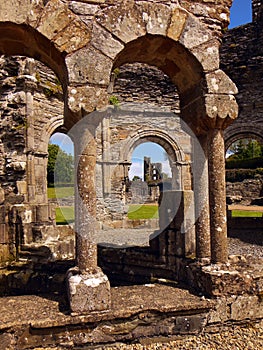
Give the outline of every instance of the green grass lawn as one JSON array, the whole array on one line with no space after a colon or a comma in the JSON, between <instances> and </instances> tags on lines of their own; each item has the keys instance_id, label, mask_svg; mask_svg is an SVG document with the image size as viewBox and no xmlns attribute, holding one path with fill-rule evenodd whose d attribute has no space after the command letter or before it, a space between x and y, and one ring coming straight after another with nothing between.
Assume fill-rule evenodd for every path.
<instances>
[{"instance_id":1,"label":"green grass lawn","mask_svg":"<svg viewBox=\"0 0 263 350\"><path fill-rule=\"evenodd\" d=\"M71 187L48 187L47 191L48 197L49 198L60 198L74 196L74 188L73 186Z\"/></svg>"},{"instance_id":2,"label":"green grass lawn","mask_svg":"<svg viewBox=\"0 0 263 350\"><path fill-rule=\"evenodd\" d=\"M74 207L72 206L65 206L61 207L57 207L56 210L56 223L59 225L63 225L68 224L74 222ZM74 196L74 187L72 186L66 186L64 187L48 187L47 191L48 197L49 198L62 198Z\"/></svg>"},{"instance_id":3,"label":"green grass lawn","mask_svg":"<svg viewBox=\"0 0 263 350\"><path fill-rule=\"evenodd\" d=\"M57 208L56 209L56 221L57 225L65 225L74 222L74 207L59 207Z\"/></svg>"},{"instance_id":4,"label":"green grass lawn","mask_svg":"<svg viewBox=\"0 0 263 350\"><path fill-rule=\"evenodd\" d=\"M158 205L131 205L129 206L128 215L128 219L132 220L145 219L158 219L159 215L158 214Z\"/></svg>"},{"instance_id":5,"label":"green grass lawn","mask_svg":"<svg viewBox=\"0 0 263 350\"><path fill-rule=\"evenodd\" d=\"M263 213L261 212L254 211L238 210L232 210L232 217L262 217L263 215Z\"/></svg>"}]
</instances>

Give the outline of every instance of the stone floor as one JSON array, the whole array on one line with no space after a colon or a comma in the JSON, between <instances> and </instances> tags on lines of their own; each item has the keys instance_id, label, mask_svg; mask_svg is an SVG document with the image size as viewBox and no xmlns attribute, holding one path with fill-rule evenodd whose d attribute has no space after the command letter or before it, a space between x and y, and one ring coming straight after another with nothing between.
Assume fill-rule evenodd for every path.
<instances>
[{"instance_id":1,"label":"stone floor","mask_svg":"<svg viewBox=\"0 0 263 350\"><path fill-rule=\"evenodd\" d=\"M257 328L249 327L244 330L231 326L226 330L226 334L234 334L233 342L229 341L230 347L227 345L222 347L219 338L214 339L202 331L209 314L218 306L217 301L208 299L200 295L196 295L174 283L170 285L164 280L159 284L149 284L117 287L111 288L112 305L109 311L84 315L70 315L66 295L57 293L41 295L32 295L10 296L0 298L0 348L5 350L48 349L86 349L90 348L107 349L106 345L99 344L123 344L121 345L113 345L112 349L205 349L258 350L263 348L262 331L262 322ZM153 232L137 229L132 230L119 230L98 232L96 237L97 242L119 246L148 245L149 235ZM263 244L262 235L252 233L242 236L229 238L229 254L249 254L259 258L263 256ZM142 339L147 339L152 343L151 337L154 333L163 338L163 342L158 345L127 345L127 342ZM175 332L181 334L175 343L166 343ZM189 333L200 333L202 333L189 340ZM234 341L238 335L243 339L239 344ZM212 332L218 333L218 325ZM141 340L142 344L147 344L146 340ZM256 334L259 338L254 340Z\"/></svg>"},{"instance_id":2,"label":"stone floor","mask_svg":"<svg viewBox=\"0 0 263 350\"><path fill-rule=\"evenodd\" d=\"M57 295L45 295L39 296L35 295L13 296L0 298L1 317L0 322L0 342L5 350L10 349L34 349L41 348L45 343L45 347L52 346L62 346L66 349L80 346L106 342L108 343L153 335L155 333L165 336L171 331L170 327L177 327L179 332L200 332L204 322L204 314L214 307L215 301L191 294L188 290L160 284L151 284L147 285L117 287L111 289L112 305L109 311L84 315L70 315L64 298Z\"/></svg>"}]
</instances>

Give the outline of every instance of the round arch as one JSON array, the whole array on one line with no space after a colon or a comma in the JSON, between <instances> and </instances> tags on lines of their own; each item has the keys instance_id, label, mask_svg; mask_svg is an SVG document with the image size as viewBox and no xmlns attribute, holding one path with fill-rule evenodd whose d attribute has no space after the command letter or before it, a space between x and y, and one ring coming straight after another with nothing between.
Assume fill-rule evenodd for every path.
<instances>
[{"instance_id":1,"label":"round arch","mask_svg":"<svg viewBox=\"0 0 263 350\"><path fill-rule=\"evenodd\" d=\"M13 56L18 55L30 57L40 61L53 70L61 82L64 93L66 90L68 76L63 53L60 52L50 40L29 25L21 24L17 24L9 22L0 22L0 53L4 55Z\"/></svg>"},{"instance_id":2,"label":"round arch","mask_svg":"<svg viewBox=\"0 0 263 350\"><path fill-rule=\"evenodd\" d=\"M262 144L263 144L263 128L258 125L256 126L257 125L254 126L250 124L251 125L243 125L238 127L234 127L234 126L227 129L226 130L224 135L225 141L225 150L227 150L230 146L232 144L237 141L241 139L247 138L251 138L256 140Z\"/></svg>"},{"instance_id":3,"label":"round arch","mask_svg":"<svg viewBox=\"0 0 263 350\"><path fill-rule=\"evenodd\" d=\"M161 146L165 150L168 155L170 165L172 174L172 185L173 189L182 189L184 181L183 176L182 165L186 164L185 159L185 155L183 151L178 144L173 138L163 131L154 129L152 130L149 129L138 132L130 137L125 145L123 150L122 159L126 161L131 162L132 153L136 147L143 143L148 142L152 142L157 144Z\"/></svg>"},{"instance_id":4,"label":"round arch","mask_svg":"<svg viewBox=\"0 0 263 350\"><path fill-rule=\"evenodd\" d=\"M126 160L130 160L132 153L137 146L145 142L153 142L159 144L167 153L170 158L173 162L185 162L185 157L184 153L175 140L169 135L163 131L154 129L149 129L138 132L130 137L127 142L123 150L122 158Z\"/></svg>"},{"instance_id":5,"label":"round arch","mask_svg":"<svg viewBox=\"0 0 263 350\"><path fill-rule=\"evenodd\" d=\"M116 56L113 67L114 69L126 63L132 63L136 62L145 63L157 67L169 76L178 89L179 95L197 89L195 93L200 92L200 85L202 78L204 78L203 68L200 63L192 53L185 47L177 41L160 35L153 35L147 34L132 41L128 42L123 50Z\"/></svg>"}]
</instances>

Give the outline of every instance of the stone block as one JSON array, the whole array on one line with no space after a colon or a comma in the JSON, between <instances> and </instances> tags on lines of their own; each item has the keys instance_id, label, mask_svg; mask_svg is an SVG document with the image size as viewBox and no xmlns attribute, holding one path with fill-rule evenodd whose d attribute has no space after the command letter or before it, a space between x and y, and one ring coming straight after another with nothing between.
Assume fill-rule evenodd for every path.
<instances>
[{"instance_id":1,"label":"stone block","mask_svg":"<svg viewBox=\"0 0 263 350\"><path fill-rule=\"evenodd\" d=\"M7 2L5 1L1 1L0 21L11 21L18 24L27 22L26 21L28 16L31 1L29 0L25 0L22 2L19 0L11 0Z\"/></svg>"},{"instance_id":2,"label":"stone block","mask_svg":"<svg viewBox=\"0 0 263 350\"><path fill-rule=\"evenodd\" d=\"M211 296L236 295L246 294L250 294L254 286L254 282L252 276L248 274L244 274L234 269L229 269L224 266L216 265L211 265L202 267L202 274L198 278L197 283L201 283L203 292Z\"/></svg>"},{"instance_id":3,"label":"stone block","mask_svg":"<svg viewBox=\"0 0 263 350\"><path fill-rule=\"evenodd\" d=\"M170 21L171 12L170 8L164 5L159 3L157 4L144 1L138 4L137 5L142 14L143 21L145 22L146 26L147 33L152 34L166 35L167 28Z\"/></svg>"},{"instance_id":4,"label":"stone block","mask_svg":"<svg viewBox=\"0 0 263 350\"><path fill-rule=\"evenodd\" d=\"M184 334L195 333L199 333L203 328L206 322L206 316L199 315L195 315L195 316L190 315L190 316L181 316L176 318L176 320L174 330L177 333Z\"/></svg>"},{"instance_id":5,"label":"stone block","mask_svg":"<svg viewBox=\"0 0 263 350\"><path fill-rule=\"evenodd\" d=\"M108 104L108 96L106 88L96 88L92 86L83 86L85 87L80 86L72 87L72 86L68 88L68 101L69 107L73 112L77 112L84 108L85 113L90 113L96 109L100 109Z\"/></svg>"},{"instance_id":6,"label":"stone block","mask_svg":"<svg viewBox=\"0 0 263 350\"><path fill-rule=\"evenodd\" d=\"M16 183L18 191L18 194L24 195L27 194L27 182L25 181L17 181Z\"/></svg>"},{"instance_id":7,"label":"stone block","mask_svg":"<svg viewBox=\"0 0 263 350\"><path fill-rule=\"evenodd\" d=\"M0 185L0 204L3 204L5 199L5 195L4 190Z\"/></svg>"},{"instance_id":8,"label":"stone block","mask_svg":"<svg viewBox=\"0 0 263 350\"><path fill-rule=\"evenodd\" d=\"M93 28L93 32L92 36L91 43L94 47L104 53L104 54L112 59L114 59L117 55L124 47L125 46L115 39L113 37L110 33L100 26L96 24L94 24Z\"/></svg>"},{"instance_id":9,"label":"stone block","mask_svg":"<svg viewBox=\"0 0 263 350\"><path fill-rule=\"evenodd\" d=\"M9 245L5 244L0 244L0 264L4 262L4 263L6 262L10 262L10 256Z\"/></svg>"},{"instance_id":10,"label":"stone block","mask_svg":"<svg viewBox=\"0 0 263 350\"><path fill-rule=\"evenodd\" d=\"M111 302L110 285L107 276L99 270L95 273L75 274L75 271L73 269L68 271L67 280L68 294L71 311L75 313L81 314L93 311L102 311L110 309Z\"/></svg>"},{"instance_id":11,"label":"stone block","mask_svg":"<svg viewBox=\"0 0 263 350\"><path fill-rule=\"evenodd\" d=\"M75 15L68 9L66 4L58 0L54 0L49 2L45 8L42 14L38 28L38 31L49 39L51 39L70 24L71 21L73 21Z\"/></svg>"},{"instance_id":12,"label":"stone block","mask_svg":"<svg viewBox=\"0 0 263 350\"><path fill-rule=\"evenodd\" d=\"M69 8L75 13L79 15L81 15L94 16L99 9L100 11L100 8L97 3L99 3L99 1L93 1L96 4L90 4L92 1L89 1L89 3L85 3L85 1L80 2L76 1L71 1L69 4Z\"/></svg>"},{"instance_id":13,"label":"stone block","mask_svg":"<svg viewBox=\"0 0 263 350\"><path fill-rule=\"evenodd\" d=\"M0 223L5 223L6 209L4 205L1 205L0 208Z\"/></svg>"},{"instance_id":14,"label":"stone block","mask_svg":"<svg viewBox=\"0 0 263 350\"><path fill-rule=\"evenodd\" d=\"M143 22L143 18L138 17L138 11L134 5L134 1L124 1L120 5L114 6L106 11L101 13L97 18L97 21L110 32L114 34L118 38L125 43L127 43L140 37L146 34L145 23Z\"/></svg>"},{"instance_id":15,"label":"stone block","mask_svg":"<svg viewBox=\"0 0 263 350\"><path fill-rule=\"evenodd\" d=\"M256 296L239 296L232 302L231 307L231 319L238 321L248 319L258 319L263 318L263 301L261 300Z\"/></svg>"},{"instance_id":16,"label":"stone block","mask_svg":"<svg viewBox=\"0 0 263 350\"><path fill-rule=\"evenodd\" d=\"M88 27L81 21L77 19L76 19L66 28L58 35L54 38L54 42L57 47L58 47L60 51L64 51L70 53L75 51L85 46L89 43L90 39L90 32Z\"/></svg>"},{"instance_id":17,"label":"stone block","mask_svg":"<svg viewBox=\"0 0 263 350\"><path fill-rule=\"evenodd\" d=\"M49 221L49 208L48 204L44 204L42 205L38 205L36 209L36 222L45 222Z\"/></svg>"},{"instance_id":18,"label":"stone block","mask_svg":"<svg viewBox=\"0 0 263 350\"><path fill-rule=\"evenodd\" d=\"M212 39L212 32L210 31L203 25L202 24L200 20L193 16L188 16L187 20L186 20L182 34L181 34L179 42L187 48L190 49L194 47L198 46Z\"/></svg>"},{"instance_id":19,"label":"stone block","mask_svg":"<svg viewBox=\"0 0 263 350\"><path fill-rule=\"evenodd\" d=\"M104 55L99 51L92 47L79 50L67 58L66 61L69 71L69 78L70 82L77 83L83 83L87 82L92 83L97 83L105 85L109 85L109 79L112 67L112 60Z\"/></svg>"},{"instance_id":20,"label":"stone block","mask_svg":"<svg viewBox=\"0 0 263 350\"><path fill-rule=\"evenodd\" d=\"M167 36L176 41L179 39L181 34L183 30L188 16L187 12L180 8L175 8L172 15L170 24L167 32Z\"/></svg>"},{"instance_id":21,"label":"stone block","mask_svg":"<svg viewBox=\"0 0 263 350\"><path fill-rule=\"evenodd\" d=\"M208 318L208 322L209 324L218 323L222 323L228 320L229 318L229 311L228 313L229 308L227 303L227 299L225 298L222 298L218 299L214 310L213 308L209 313Z\"/></svg>"}]
</instances>

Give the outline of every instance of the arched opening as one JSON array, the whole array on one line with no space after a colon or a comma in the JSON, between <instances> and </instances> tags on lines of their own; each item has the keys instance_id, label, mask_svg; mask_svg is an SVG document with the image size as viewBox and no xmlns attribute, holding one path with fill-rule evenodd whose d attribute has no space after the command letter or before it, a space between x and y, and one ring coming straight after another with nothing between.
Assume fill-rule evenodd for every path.
<instances>
[{"instance_id":1,"label":"arched opening","mask_svg":"<svg viewBox=\"0 0 263 350\"><path fill-rule=\"evenodd\" d=\"M194 135L182 119L180 97L177 86L168 75L155 65L139 61L134 62L116 65L112 74L111 97L116 102L101 123L99 153L102 161L97 163L98 168L97 177L97 184L102 183L102 195L98 197L100 206L106 209L101 216L104 220L111 215L109 226L102 222L101 237L97 236L102 252L99 259L101 265L104 260L103 249L109 249L109 244L119 248L141 245L143 249L149 249L150 254L170 254L161 250L161 240L164 246L169 239L171 254L188 255L195 247L193 207L193 186L192 171ZM166 153L168 159L169 169L166 181L162 179L150 180L148 185L146 175L133 173L133 152L148 143L156 146ZM140 217L140 212L129 210L133 204L142 209L147 206L153 208L152 217L147 219ZM149 159L149 154L143 154L140 163L144 162L144 155L149 169L153 163L161 163L165 160L155 161ZM111 257L107 256L106 266L111 263ZM119 252L113 248L112 257ZM183 235L188 237L183 241L179 239ZM157 220L156 206L160 215ZM175 239L178 246L174 250ZM151 203L142 203L150 199ZM180 230L183 230L183 234L177 234ZM180 218L175 215L180 212ZM171 223L173 228L168 228Z\"/></svg>"},{"instance_id":2,"label":"arched opening","mask_svg":"<svg viewBox=\"0 0 263 350\"><path fill-rule=\"evenodd\" d=\"M47 175L48 191L48 195L49 203L54 203L56 212L56 224L59 225L68 225L66 224L74 225L75 218L74 209L74 144L68 135L60 132L55 132L51 137L49 142L48 149L49 156L48 157Z\"/></svg>"},{"instance_id":3,"label":"arched opening","mask_svg":"<svg viewBox=\"0 0 263 350\"><path fill-rule=\"evenodd\" d=\"M33 58L41 62L50 68L57 76L62 85L64 93L66 91L67 81L68 77L63 55L55 47L53 43L41 34L31 27L26 25L19 25L8 22L0 23L0 53L9 56L19 55Z\"/></svg>"},{"instance_id":4,"label":"arched opening","mask_svg":"<svg viewBox=\"0 0 263 350\"><path fill-rule=\"evenodd\" d=\"M231 140L228 140L226 152L226 174L227 188L228 204L237 204L249 206L257 202L258 198L262 197L262 184L263 150L263 146L262 139L257 137L256 135L248 134L243 134L239 135L235 135Z\"/></svg>"},{"instance_id":5,"label":"arched opening","mask_svg":"<svg viewBox=\"0 0 263 350\"><path fill-rule=\"evenodd\" d=\"M253 251L255 245L262 245L262 228L263 206L263 145L262 138L252 133L233 134L232 138L228 139L226 153L226 189L228 209L228 234L230 242L230 253L241 254L248 254Z\"/></svg>"}]
</instances>

